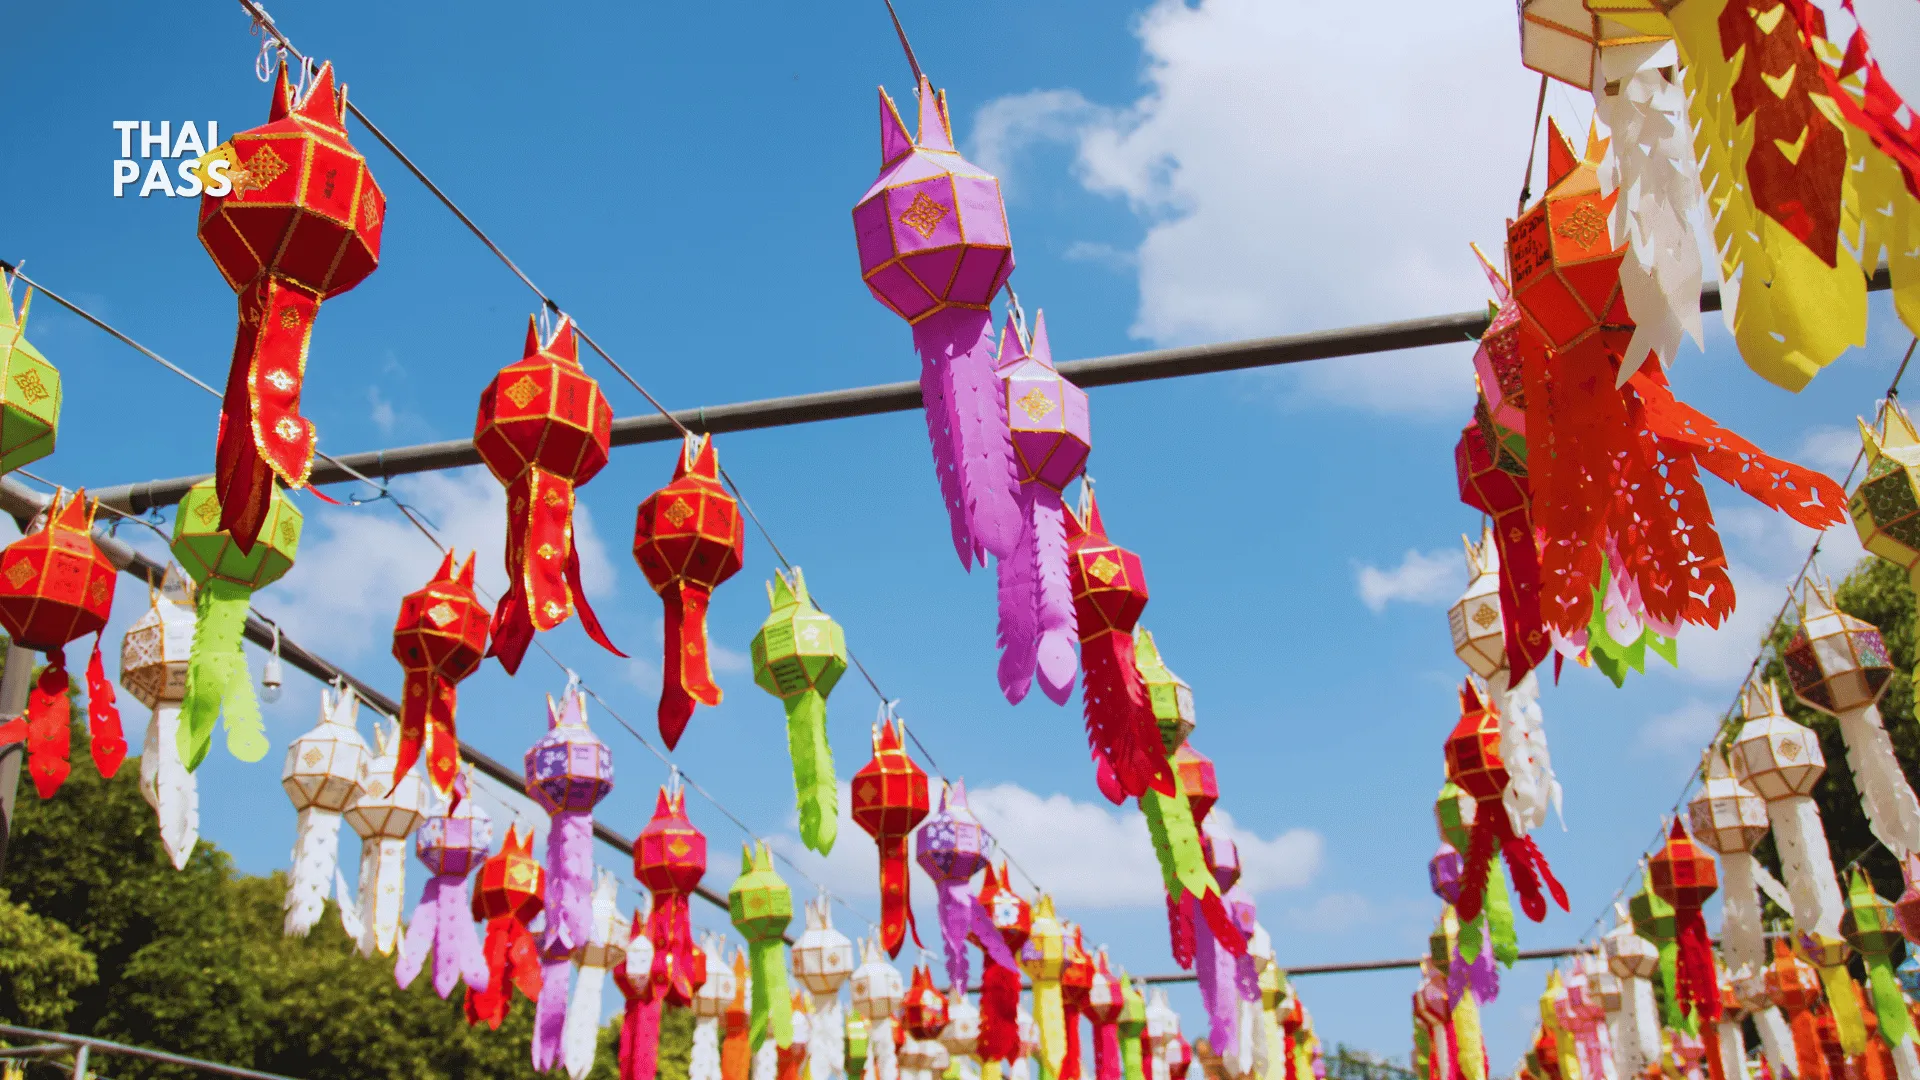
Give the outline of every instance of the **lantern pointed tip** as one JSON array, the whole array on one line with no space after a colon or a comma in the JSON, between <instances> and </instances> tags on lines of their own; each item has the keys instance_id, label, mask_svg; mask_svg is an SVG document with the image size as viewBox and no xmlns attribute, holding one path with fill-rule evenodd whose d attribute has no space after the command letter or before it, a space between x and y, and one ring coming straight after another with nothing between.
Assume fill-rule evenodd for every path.
<instances>
[{"instance_id":1,"label":"lantern pointed tip","mask_svg":"<svg viewBox=\"0 0 1920 1080\"><path fill-rule=\"evenodd\" d=\"M1005 320L1000 337L996 366L999 371L1004 372L1030 358L1030 354L1017 329L1013 313L1010 307Z\"/></svg>"},{"instance_id":2,"label":"lantern pointed tip","mask_svg":"<svg viewBox=\"0 0 1920 1080\"><path fill-rule=\"evenodd\" d=\"M295 113L317 123L334 128L344 128L346 98L344 88L337 88L334 70L331 61L321 63L319 71L305 96L294 108Z\"/></svg>"},{"instance_id":3,"label":"lantern pointed tip","mask_svg":"<svg viewBox=\"0 0 1920 1080\"><path fill-rule=\"evenodd\" d=\"M882 163L883 168L912 150L914 144L896 104L884 87L879 87Z\"/></svg>"},{"instance_id":4,"label":"lantern pointed tip","mask_svg":"<svg viewBox=\"0 0 1920 1080\"><path fill-rule=\"evenodd\" d=\"M915 147L938 152L955 152L944 90L935 90L928 78L923 74L919 76L918 93L918 125L915 137Z\"/></svg>"},{"instance_id":5,"label":"lantern pointed tip","mask_svg":"<svg viewBox=\"0 0 1920 1080\"><path fill-rule=\"evenodd\" d=\"M1578 167L1580 161L1570 141L1562 131L1555 117L1548 116L1548 188L1557 185Z\"/></svg>"},{"instance_id":6,"label":"lantern pointed tip","mask_svg":"<svg viewBox=\"0 0 1920 1080\"><path fill-rule=\"evenodd\" d=\"M1050 345L1047 334L1043 308L1036 311L1030 351L1033 358L1051 370L1054 366L1051 357Z\"/></svg>"}]
</instances>

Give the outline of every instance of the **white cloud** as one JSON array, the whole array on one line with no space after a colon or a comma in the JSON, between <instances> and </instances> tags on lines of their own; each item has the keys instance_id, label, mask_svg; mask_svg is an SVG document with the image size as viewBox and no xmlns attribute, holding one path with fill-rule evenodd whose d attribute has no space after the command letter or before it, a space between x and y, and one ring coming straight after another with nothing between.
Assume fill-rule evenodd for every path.
<instances>
[{"instance_id":1,"label":"white cloud","mask_svg":"<svg viewBox=\"0 0 1920 1080\"><path fill-rule=\"evenodd\" d=\"M393 404L382 396L376 386L368 386L368 393L370 408L370 419L383 434L390 434L395 426L397 417Z\"/></svg>"},{"instance_id":2,"label":"white cloud","mask_svg":"<svg viewBox=\"0 0 1920 1080\"><path fill-rule=\"evenodd\" d=\"M1793 460L1797 463L1824 472L1837 481L1846 475L1862 448L1858 427L1823 427L1807 431Z\"/></svg>"},{"instance_id":3,"label":"white cloud","mask_svg":"<svg viewBox=\"0 0 1920 1080\"><path fill-rule=\"evenodd\" d=\"M1161 878L1144 818L1137 810L1075 800L1062 794L1041 796L1010 782L968 790L971 808L1018 865L1033 869L1063 909L1148 908L1164 904ZM1223 809L1215 808L1235 840L1243 866L1242 883L1255 894L1302 888L1314 878L1323 859L1324 839L1311 829L1295 828L1267 838L1235 825ZM774 846L828 888L846 897L870 900L878 895L874 844L850 817L851 797L846 783L841 785L839 835L832 853L825 858L806 850L791 832L772 838ZM932 897L930 882L916 869L916 890L922 898Z\"/></svg>"},{"instance_id":4,"label":"white cloud","mask_svg":"<svg viewBox=\"0 0 1920 1080\"><path fill-rule=\"evenodd\" d=\"M398 597L424 586L443 556L400 514L380 501L353 507L324 507L303 499L307 520L297 563L282 582L258 595L257 603L305 645L343 660L386 648ZM433 524L440 538L463 553L477 547L476 581L486 595L497 598L504 591L505 491L484 469L474 468L395 479L389 486L396 496ZM586 592L595 605L605 604L614 594L616 572L594 527L592 513L583 501L575 509L575 534Z\"/></svg>"},{"instance_id":5,"label":"white cloud","mask_svg":"<svg viewBox=\"0 0 1920 1080\"><path fill-rule=\"evenodd\" d=\"M1398 601L1419 604L1442 604L1455 599L1466 585L1466 571L1459 551L1440 550L1424 553L1409 549L1398 566L1384 569L1368 564L1359 564L1357 568L1357 589L1362 602L1373 612L1379 613L1391 602Z\"/></svg>"}]
</instances>

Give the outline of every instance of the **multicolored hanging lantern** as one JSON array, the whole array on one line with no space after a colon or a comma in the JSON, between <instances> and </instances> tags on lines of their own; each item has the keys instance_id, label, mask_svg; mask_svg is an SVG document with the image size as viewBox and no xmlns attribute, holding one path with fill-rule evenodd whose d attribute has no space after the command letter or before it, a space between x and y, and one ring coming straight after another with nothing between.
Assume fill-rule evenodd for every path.
<instances>
[{"instance_id":1,"label":"multicolored hanging lantern","mask_svg":"<svg viewBox=\"0 0 1920 1080\"><path fill-rule=\"evenodd\" d=\"M1020 954L1030 937L1034 920L1031 906L1011 886L1008 866L1004 861L997 869L989 863L980 892L974 902L987 913L991 926L972 925L969 938L984 951L980 995L980 1033L976 1052L983 1062L1011 1062L1020 1057L1019 1011L1022 986L1018 966ZM993 949L990 937L999 941L1001 950Z\"/></svg>"},{"instance_id":2,"label":"multicolored hanging lantern","mask_svg":"<svg viewBox=\"0 0 1920 1080\"><path fill-rule=\"evenodd\" d=\"M179 729L179 754L188 771L197 769L210 749L216 720L225 719L227 750L240 761L253 762L264 758L268 747L243 648L243 637L252 594L281 577L293 566L303 525L302 514L278 489L269 485L269 504L248 545L243 547L223 525L223 514L213 479L194 484L175 510L171 552L195 583L196 624Z\"/></svg>"},{"instance_id":3,"label":"multicolored hanging lantern","mask_svg":"<svg viewBox=\"0 0 1920 1080\"><path fill-rule=\"evenodd\" d=\"M863 279L874 297L912 325L915 350L922 360L920 382L931 447L956 553L967 569L988 553L1005 560L1015 553L1020 533L1014 457L1004 399L997 379L990 303L1005 284L1015 265L998 180L961 157L955 147L945 98L917 70L918 134L910 137L892 98L880 90L882 172L852 211Z\"/></svg>"},{"instance_id":4,"label":"multicolored hanging lantern","mask_svg":"<svg viewBox=\"0 0 1920 1080\"><path fill-rule=\"evenodd\" d=\"M718 705L723 695L711 676L706 618L711 591L740 570L744 555L744 522L737 503L721 484L716 452L710 436L686 435L671 482L645 499L638 508L633 555L663 604L665 612L665 652L662 669L662 693L658 711L659 731L669 750L675 748L697 704Z\"/></svg>"},{"instance_id":5,"label":"multicolored hanging lantern","mask_svg":"<svg viewBox=\"0 0 1920 1080\"><path fill-rule=\"evenodd\" d=\"M1005 414L1010 429L1018 487L1015 493L1020 528L1013 552L997 561L1000 647L1002 651L998 672L1002 692L1012 704L1024 699L1037 673L1043 692L1057 704L1065 704L1071 693L1076 661L1073 648L1077 632L1062 490L1083 472L1091 441L1087 394L1054 369L1042 311L1036 314L1031 347L1024 342L1011 312L1000 339L998 375L1005 387Z\"/></svg>"},{"instance_id":6,"label":"multicolored hanging lantern","mask_svg":"<svg viewBox=\"0 0 1920 1080\"><path fill-rule=\"evenodd\" d=\"M1821 981L1813 966L1793 953L1783 937L1773 941L1774 958L1765 978L1771 1002L1789 1015L1796 1057L1795 1076L1818 1079L1827 1076L1821 1051L1818 1026L1813 1013L1822 1000Z\"/></svg>"},{"instance_id":7,"label":"multicolored hanging lantern","mask_svg":"<svg viewBox=\"0 0 1920 1080\"><path fill-rule=\"evenodd\" d=\"M862 964L855 970L850 983L850 999L853 1009L867 1024L867 1071L874 1080L898 1080L898 1069L894 1018L905 996L905 985L898 971L887 962L876 937L861 941Z\"/></svg>"},{"instance_id":8,"label":"multicolored hanging lantern","mask_svg":"<svg viewBox=\"0 0 1920 1080\"><path fill-rule=\"evenodd\" d=\"M474 554L456 571L455 552L448 550L435 576L421 589L403 596L393 635L392 653L405 672L400 722L399 771L404 774L430 742L432 748L427 757L427 776L442 798L450 797L459 768L459 745L456 726L457 684L479 669L486 654L489 616L473 591Z\"/></svg>"},{"instance_id":9,"label":"multicolored hanging lantern","mask_svg":"<svg viewBox=\"0 0 1920 1080\"><path fill-rule=\"evenodd\" d=\"M916 944L920 943L910 901L910 877L906 846L907 836L923 821L930 809L927 776L905 752L905 721L891 716L889 706L882 704L880 719L872 728L873 758L854 775L851 783L853 820L875 839L879 856L882 911L881 942L889 956L897 956L910 928Z\"/></svg>"},{"instance_id":10,"label":"multicolored hanging lantern","mask_svg":"<svg viewBox=\"0 0 1920 1080\"><path fill-rule=\"evenodd\" d=\"M1171 758L1183 746L1197 725L1191 686L1169 669L1162 658L1152 633L1144 627L1137 626L1134 636L1136 665L1161 734L1163 751ZM1178 776L1178 762L1174 761L1175 771Z\"/></svg>"},{"instance_id":11,"label":"multicolored hanging lantern","mask_svg":"<svg viewBox=\"0 0 1920 1080\"><path fill-rule=\"evenodd\" d=\"M46 653L48 661L30 692L25 714L0 724L0 745L25 742L28 769L40 798L50 800L70 773L69 679L63 658L66 643L90 633L97 635L87 670L89 727L92 759L103 777L114 776L127 751L111 684L105 676L98 640L111 611L117 569L91 537L92 513L83 489L69 496L60 488L46 507L45 527L21 537L0 552L0 623L16 646Z\"/></svg>"},{"instance_id":12,"label":"multicolored hanging lantern","mask_svg":"<svg viewBox=\"0 0 1920 1080\"><path fill-rule=\"evenodd\" d=\"M1063 923L1063 962L1060 981L1065 1020L1064 1060L1058 1075L1063 1080L1090 1080L1081 1044L1080 1020L1088 1015L1089 998L1095 979L1096 971L1092 955L1086 950L1080 928L1075 923Z\"/></svg>"},{"instance_id":13,"label":"multicolored hanging lantern","mask_svg":"<svg viewBox=\"0 0 1920 1080\"><path fill-rule=\"evenodd\" d=\"M1753 850L1770 830L1765 799L1733 776L1730 765L1717 747L1706 752L1702 788L1688 804L1688 821L1695 841L1719 854L1722 880L1722 949L1727 965L1736 979L1757 975L1767 964L1762 941L1761 907L1755 885Z\"/></svg>"},{"instance_id":14,"label":"multicolored hanging lantern","mask_svg":"<svg viewBox=\"0 0 1920 1080\"><path fill-rule=\"evenodd\" d=\"M945 1048L937 1041L950 1020L946 998L933 986L929 967L923 963L913 967L909 984L901 1001L899 1012L900 1025L907 1039L900 1052L900 1067L903 1074L923 1080L930 1080L944 1071Z\"/></svg>"},{"instance_id":15,"label":"multicolored hanging lantern","mask_svg":"<svg viewBox=\"0 0 1920 1080\"><path fill-rule=\"evenodd\" d=\"M1552 647L1552 638L1541 614L1539 553L1535 541L1531 485L1526 465L1524 436L1515 435L1505 442L1499 436L1512 430L1501 428L1488 409L1486 397L1476 400L1475 421L1463 429L1455 448L1456 475L1461 502L1487 515L1497 551L1499 607L1506 664L1515 680L1522 678L1544 659Z\"/></svg>"},{"instance_id":16,"label":"multicolored hanging lantern","mask_svg":"<svg viewBox=\"0 0 1920 1080\"><path fill-rule=\"evenodd\" d=\"M545 932L541 941L543 992L537 1003L532 1056L536 1068L544 1070L567 1055L565 1032L570 1009L567 986L568 969L594 929L593 808L612 791L614 774L611 750L588 728L584 691L570 680L559 705L547 698L548 731L525 752L523 767L529 796L550 815L546 861Z\"/></svg>"},{"instance_id":17,"label":"multicolored hanging lantern","mask_svg":"<svg viewBox=\"0 0 1920 1080\"><path fill-rule=\"evenodd\" d=\"M1619 980L1623 1002L1614 1042L1619 1075L1624 1078L1641 1075L1642 1071L1660 1062L1660 1019L1652 984L1660 969L1660 951L1637 933L1625 907L1615 904L1616 925L1601 938L1609 972Z\"/></svg>"},{"instance_id":18,"label":"multicolored hanging lantern","mask_svg":"<svg viewBox=\"0 0 1920 1080\"><path fill-rule=\"evenodd\" d=\"M765 843L744 847L740 873L727 894L732 923L748 942L752 968L752 1009L749 1039L756 1053L770 1034L779 1048L787 1048L793 1041L791 998L786 976L785 944L782 936L792 919L791 891L774 869L771 850Z\"/></svg>"},{"instance_id":19,"label":"multicolored hanging lantern","mask_svg":"<svg viewBox=\"0 0 1920 1080\"><path fill-rule=\"evenodd\" d=\"M616 906L617 881L611 872L600 869L591 893L589 929L585 937L576 943L571 961L578 970L572 997L567 1001L561 1043L563 1048L562 1059L570 1080L585 1080L593 1067L603 1009L602 1002L607 974L624 960L626 937Z\"/></svg>"},{"instance_id":20,"label":"multicolored hanging lantern","mask_svg":"<svg viewBox=\"0 0 1920 1080\"><path fill-rule=\"evenodd\" d=\"M1541 880L1563 911L1569 907L1566 895L1534 841L1528 836L1516 835L1502 801L1509 777L1501 755L1498 717L1468 681L1463 684L1460 696L1462 717L1446 742L1445 751L1448 778L1476 801L1476 809L1466 854L1467 859L1458 907L1461 918L1471 920L1480 914L1493 858L1503 856L1525 913L1536 923L1546 916L1546 902L1541 893Z\"/></svg>"},{"instance_id":21,"label":"multicolored hanging lantern","mask_svg":"<svg viewBox=\"0 0 1920 1080\"><path fill-rule=\"evenodd\" d=\"M169 563L158 589L150 589L151 608L125 632L121 656L121 686L137 700L153 710L141 752L141 792L158 817L160 840L175 868L183 870L197 842L199 824L197 783L179 758L178 733L194 630L194 589L179 565Z\"/></svg>"},{"instance_id":22,"label":"multicolored hanging lantern","mask_svg":"<svg viewBox=\"0 0 1920 1080\"><path fill-rule=\"evenodd\" d=\"M1474 673L1484 679L1490 679L1507 668L1507 656L1501 614L1499 553L1493 527L1489 521L1482 543L1476 544L1468 537L1462 536L1470 578L1467 589L1448 611L1449 626L1455 653Z\"/></svg>"},{"instance_id":23,"label":"multicolored hanging lantern","mask_svg":"<svg viewBox=\"0 0 1920 1080\"><path fill-rule=\"evenodd\" d=\"M11 472L50 454L55 447L62 397L59 371L23 336L34 292L29 285L16 315L11 296L11 278L0 274L0 474Z\"/></svg>"},{"instance_id":24,"label":"multicolored hanging lantern","mask_svg":"<svg viewBox=\"0 0 1920 1080\"><path fill-rule=\"evenodd\" d=\"M1711 944L1700 909L1705 900L1718 890L1718 880L1714 860L1697 846L1677 817L1671 824L1668 840L1649 862L1653 890L1674 908L1678 955L1676 997L1681 1006L1710 1024L1718 1021L1720 1014L1719 986Z\"/></svg>"},{"instance_id":25,"label":"multicolored hanging lantern","mask_svg":"<svg viewBox=\"0 0 1920 1080\"><path fill-rule=\"evenodd\" d=\"M689 1063L689 1080L722 1080L721 1047L721 1026L738 991L732 964L726 961L724 947L717 937L708 933L698 951L711 958L705 978L693 996L690 1006L696 1017Z\"/></svg>"},{"instance_id":26,"label":"multicolored hanging lantern","mask_svg":"<svg viewBox=\"0 0 1920 1080\"><path fill-rule=\"evenodd\" d=\"M216 451L218 529L231 535L240 555L250 554L273 514L276 478L295 490L308 484L316 436L316 427L299 412L314 320L321 302L354 288L378 267L387 200L345 132L346 88L337 89L330 61L297 101L284 62L279 69L268 123L236 134L228 143L231 186L225 195L203 194L199 212L198 237L239 299L239 328L223 401Z\"/></svg>"},{"instance_id":27,"label":"multicolored hanging lantern","mask_svg":"<svg viewBox=\"0 0 1920 1080\"><path fill-rule=\"evenodd\" d=\"M285 905L284 933L288 936L305 936L323 915L325 901L336 883L340 816L363 796L370 752L356 728L359 699L343 680L332 689L322 688L320 721L314 728L290 742L281 781L299 816ZM343 892L336 898L344 905L348 898Z\"/></svg>"},{"instance_id":28,"label":"multicolored hanging lantern","mask_svg":"<svg viewBox=\"0 0 1920 1080\"><path fill-rule=\"evenodd\" d=\"M968 806L963 778L942 789L938 810L926 818L915 839L916 860L936 888L948 986L965 988L969 983L967 943L970 935L998 963L1011 968L1014 959L995 927L992 915L970 891L972 877L990 865L995 841Z\"/></svg>"},{"instance_id":29,"label":"multicolored hanging lantern","mask_svg":"<svg viewBox=\"0 0 1920 1080\"><path fill-rule=\"evenodd\" d=\"M1141 561L1136 554L1113 543L1107 535L1090 483L1083 485L1079 514L1066 513L1071 575L1084 678L1083 697L1090 748L1103 795L1116 804L1150 789L1172 797L1176 789L1172 772L1162 749L1158 725L1137 666L1132 632L1149 598Z\"/></svg>"},{"instance_id":30,"label":"multicolored hanging lantern","mask_svg":"<svg viewBox=\"0 0 1920 1080\"><path fill-rule=\"evenodd\" d=\"M625 952L612 970L615 983L622 993L625 1003L619 1034L617 1057L621 1080L655 1080L657 1074L661 1013L665 1002L653 990L650 977L654 949L646 934L647 913L636 909L627 934Z\"/></svg>"},{"instance_id":31,"label":"multicolored hanging lantern","mask_svg":"<svg viewBox=\"0 0 1920 1080\"><path fill-rule=\"evenodd\" d=\"M546 872L532 854L533 830L522 833L510 826L501 851L480 865L472 905L473 918L488 925L482 954L489 974L484 990L469 989L463 1003L468 1024L484 1023L496 1031L508 1013L516 986L529 1001L538 1001L544 986L538 947L529 926L544 908Z\"/></svg>"},{"instance_id":32,"label":"multicolored hanging lantern","mask_svg":"<svg viewBox=\"0 0 1920 1080\"><path fill-rule=\"evenodd\" d=\"M1848 511L1864 549L1906 570L1915 588L1920 590L1920 435L1908 413L1893 399L1882 405L1877 428L1861 418L1859 423L1867 469L1848 499Z\"/></svg>"},{"instance_id":33,"label":"multicolored hanging lantern","mask_svg":"<svg viewBox=\"0 0 1920 1080\"><path fill-rule=\"evenodd\" d=\"M1879 1034L1896 1059L1907 1058L1899 1072L1901 1076L1915 1075L1920 1062L1915 1055L1914 1026L1893 969L1892 954L1903 944L1891 904L1878 895L1864 871L1855 867L1849 884L1848 909L1841 922L1842 933L1851 947L1861 955L1868 978L1871 1003Z\"/></svg>"},{"instance_id":34,"label":"multicolored hanging lantern","mask_svg":"<svg viewBox=\"0 0 1920 1080\"><path fill-rule=\"evenodd\" d=\"M1052 898L1043 891L1032 906L1028 937L1019 954L1021 968L1033 983L1033 1016L1038 1028L1040 1058L1048 1076L1061 1077L1066 1053L1067 1024L1062 983L1065 965L1065 930L1057 918Z\"/></svg>"},{"instance_id":35,"label":"multicolored hanging lantern","mask_svg":"<svg viewBox=\"0 0 1920 1080\"><path fill-rule=\"evenodd\" d=\"M692 1003L697 987L693 977L696 952L691 935L689 898L704 875L707 864L707 839L686 816L684 788L676 770L659 792L653 816L638 836L634 850L634 876L653 896L647 935L655 948L651 974L654 991L672 1005L685 1007ZM718 954L709 951L710 969L721 970Z\"/></svg>"},{"instance_id":36,"label":"multicolored hanging lantern","mask_svg":"<svg viewBox=\"0 0 1920 1080\"><path fill-rule=\"evenodd\" d=\"M1092 1025L1093 1037L1093 1076L1098 1080L1125 1080L1118 1024L1125 1010L1125 997L1121 982L1112 972L1105 950L1101 948L1095 956L1083 1011Z\"/></svg>"},{"instance_id":37,"label":"multicolored hanging lantern","mask_svg":"<svg viewBox=\"0 0 1920 1080\"><path fill-rule=\"evenodd\" d=\"M793 975L810 994L813 1005L808 1017L810 1080L826 1080L844 1074L845 1020L839 1002L838 990L853 975L854 953L852 942L832 925L829 898L824 894L805 906L806 928L793 947Z\"/></svg>"},{"instance_id":38,"label":"multicolored hanging lantern","mask_svg":"<svg viewBox=\"0 0 1920 1080\"><path fill-rule=\"evenodd\" d=\"M577 491L605 466L610 448L611 407L599 386L579 365L577 336L570 319L563 315L550 337L541 335L537 316L530 317L523 359L500 370L481 395L473 442L476 450L508 494L506 569L509 585L493 616L489 651L509 674L515 674L535 633L560 626L578 609L583 627L591 639L617 656L626 656L609 641L585 596L572 524Z\"/></svg>"},{"instance_id":39,"label":"multicolored hanging lantern","mask_svg":"<svg viewBox=\"0 0 1920 1080\"><path fill-rule=\"evenodd\" d=\"M492 822L473 799L462 799L444 812L427 817L415 840L416 855L432 874L412 914L396 967L396 982L405 990L421 972L430 951L434 958L433 989L444 1000L463 979L470 990L481 991L489 987L489 971L474 924L467 888L467 876L486 860L492 837Z\"/></svg>"},{"instance_id":40,"label":"multicolored hanging lantern","mask_svg":"<svg viewBox=\"0 0 1920 1080\"><path fill-rule=\"evenodd\" d=\"M1217 796L1211 763L1182 740L1169 758L1179 794L1170 798L1150 788L1138 798L1161 871L1167 900L1170 939L1175 960L1185 969L1194 965L1199 941L1198 920L1208 924L1208 937L1236 956L1245 951L1245 941L1228 913L1221 892L1208 867L1202 835L1196 820L1196 806L1209 810ZM1177 731L1179 696L1159 693L1150 697L1164 737L1172 725ZM1154 666L1143 665L1142 672L1153 686ZM1157 671L1184 689L1162 664ZM1201 785L1212 785L1212 796L1203 793ZM1151 647L1151 638L1143 633L1141 639ZM1192 713L1189 695L1187 712ZM1158 664L1157 650L1152 659Z\"/></svg>"},{"instance_id":41,"label":"multicolored hanging lantern","mask_svg":"<svg viewBox=\"0 0 1920 1080\"><path fill-rule=\"evenodd\" d=\"M824 855L831 851L837 834L837 785L827 731L826 700L849 664L843 629L813 603L799 567L788 574L780 569L767 587L771 612L750 644L755 683L781 700L786 713L788 745L793 771L801 839L806 846Z\"/></svg>"},{"instance_id":42,"label":"multicolored hanging lantern","mask_svg":"<svg viewBox=\"0 0 1920 1080\"><path fill-rule=\"evenodd\" d=\"M951 988L948 995L948 1022L938 1036L938 1040L954 1061L976 1057L981 1023L980 1012L967 998L964 987Z\"/></svg>"},{"instance_id":43,"label":"multicolored hanging lantern","mask_svg":"<svg viewBox=\"0 0 1920 1080\"><path fill-rule=\"evenodd\" d=\"M405 892L407 838L427 819L429 790L416 770L398 771L398 724L391 732L375 721L374 740L361 797L343 812L343 818L362 839L356 908L361 925L357 946L363 956L392 954L399 936Z\"/></svg>"}]
</instances>

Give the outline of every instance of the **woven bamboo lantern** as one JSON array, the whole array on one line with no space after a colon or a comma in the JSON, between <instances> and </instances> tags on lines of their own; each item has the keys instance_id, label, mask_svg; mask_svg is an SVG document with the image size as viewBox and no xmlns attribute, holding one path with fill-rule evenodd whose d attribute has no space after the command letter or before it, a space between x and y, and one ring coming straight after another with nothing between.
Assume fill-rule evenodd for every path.
<instances>
[{"instance_id":1,"label":"woven bamboo lantern","mask_svg":"<svg viewBox=\"0 0 1920 1080\"><path fill-rule=\"evenodd\" d=\"M289 936L305 936L322 914L326 897L334 887L341 815L364 795L370 753L356 726L358 697L342 682L332 690L322 689L321 721L289 744L281 782L299 817L285 907L284 931Z\"/></svg>"},{"instance_id":2,"label":"woven bamboo lantern","mask_svg":"<svg viewBox=\"0 0 1920 1080\"><path fill-rule=\"evenodd\" d=\"M195 625L194 592L191 581L177 564L169 563L159 589L150 590L151 608L128 629L122 643L120 683L134 698L153 710L141 752L141 793L157 815L162 843L176 869L183 869L198 839L198 793L193 774L185 769L178 752L178 730Z\"/></svg>"},{"instance_id":3,"label":"woven bamboo lantern","mask_svg":"<svg viewBox=\"0 0 1920 1080\"><path fill-rule=\"evenodd\" d=\"M362 839L362 854L358 879L358 905L363 927L358 946L363 956L392 954L397 940L405 888L407 838L424 822L428 807L428 789L416 769L394 775L398 759L398 728L390 732L375 722L373 755L368 763L363 794L342 816Z\"/></svg>"},{"instance_id":4,"label":"woven bamboo lantern","mask_svg":"<svg viewBox=\"0 0 1920 1080\"><path fill-rule=\"evenodd\" d=\"M1468 588L1448 611L1449 625L1455 653L1476 675L1489 680L1508 666L1501 611L1498 546L1490 523L1480 544L1463 537L1470 577Z\"/></svg>"}]
</instances>

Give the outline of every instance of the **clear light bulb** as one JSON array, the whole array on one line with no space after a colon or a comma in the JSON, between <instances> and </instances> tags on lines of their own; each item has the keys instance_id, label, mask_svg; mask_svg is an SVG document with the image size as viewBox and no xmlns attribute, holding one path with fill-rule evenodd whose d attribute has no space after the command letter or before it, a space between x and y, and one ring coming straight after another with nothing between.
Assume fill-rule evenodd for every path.
<instances>
[{"instance_id":1,"label":"clear light bulb","mask_svg":"<svg viewBox=\"0 0 1920 1080\"><path fill-rule=\"evenodd\" d=\"M265 663L261 679L261 699L268 704L276 703L282 695L283 683L283 670L279 647L280 632L276 624L274 628L274 642L272 650Z\"/></svg>"}]
</instances>

